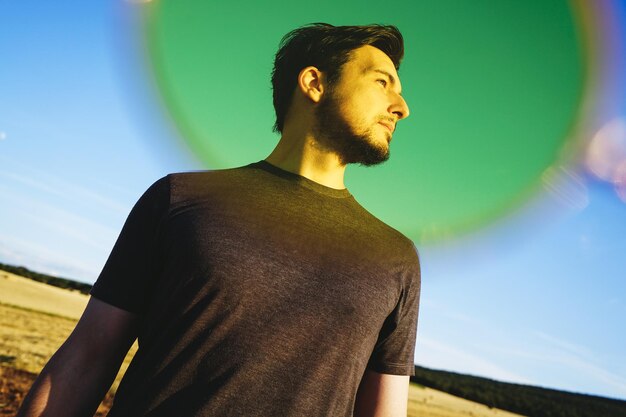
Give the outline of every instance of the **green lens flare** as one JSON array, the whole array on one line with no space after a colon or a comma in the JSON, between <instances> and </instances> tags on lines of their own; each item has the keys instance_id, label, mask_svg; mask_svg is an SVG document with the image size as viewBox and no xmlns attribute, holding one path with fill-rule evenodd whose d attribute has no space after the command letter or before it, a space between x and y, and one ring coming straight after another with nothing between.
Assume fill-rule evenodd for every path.
<instances>
[{"instance_id":1,"label":"green lens flare","mask_svg":"<svg viewBox=\"0 0 626 417\"><path fill-rule=\"evenodd\" d=\"M398 25L405 38L406 54L400 72L404 95L411 109L411 116L399 124L391 146L391 158L386 164L373 168L349 167L346 181L352 193L371 212L420 243L434 241L471 230L507 213L530 197L538 187L542 172L557 160L575 122L582 96L585 66L572 10L561 0L544 0L540 2L500 1L399 1L381 8L379 2L321 0L309 8L297 2L209 2L202 0L179 2L153 2L145 5L145 27L150 61L161 96L180 133L194 153L211 168L232 167L263 159L272 149L279 137L270 131L274 121L270 80L272 64L279 40L287 31L307 23L322 21L337 25L350 24L382 23Z\"/></svg>"}]
</instances>

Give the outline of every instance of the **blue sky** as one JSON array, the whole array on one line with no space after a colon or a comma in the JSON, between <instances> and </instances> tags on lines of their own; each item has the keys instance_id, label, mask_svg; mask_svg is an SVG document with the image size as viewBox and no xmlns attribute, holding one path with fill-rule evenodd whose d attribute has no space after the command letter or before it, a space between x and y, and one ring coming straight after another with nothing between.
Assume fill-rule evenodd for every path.
<instances>
[{"instance_id":1,"label":"blue sky","mask_svg":"<svg viewBox=\"0 0 626 417\"><path fill-rule=\"evenodd\" d=\"M127 2L9 2L0 2L0 56L3 63L0 73L0 262L23 265L34 270L94 282L133 203L152 182L169 172L203 168L202 164L183 146L142 63L140 39L132 11L140 5ZM626 315L626 206L608 183L596 180L579 165L556 166L555 187L546 187L506 216L493 220L477 231L419 247L423 266L423 286L416 360L419 365L500 379L626 399L626 339L623 322ZM611 118L626 118L626 106L622 100L615 105Z\"/></svg>"}]
</instances>

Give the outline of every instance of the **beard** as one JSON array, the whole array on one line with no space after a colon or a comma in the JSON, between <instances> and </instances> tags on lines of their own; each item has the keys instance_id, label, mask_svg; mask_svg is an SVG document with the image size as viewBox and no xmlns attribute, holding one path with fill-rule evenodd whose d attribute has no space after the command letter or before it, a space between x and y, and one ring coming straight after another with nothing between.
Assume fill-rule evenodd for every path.
<instances>
[{"instance_id":1,"label":"beard","mask_svg":"<svg viewBox=\"0 0 626 417\"><path fill-rule=\"evenodd\" d=\"M341 115L339 102L332 91L328 91L325 98L319 103L316 109L316 125L314 129L316 136L324 147L337 154L342 164L357 163L367 167L387 161L390 155L389 147L375 142L373 128L368 128L362 133L357 133L354 129Z\"/></svg>"}]
</instances>

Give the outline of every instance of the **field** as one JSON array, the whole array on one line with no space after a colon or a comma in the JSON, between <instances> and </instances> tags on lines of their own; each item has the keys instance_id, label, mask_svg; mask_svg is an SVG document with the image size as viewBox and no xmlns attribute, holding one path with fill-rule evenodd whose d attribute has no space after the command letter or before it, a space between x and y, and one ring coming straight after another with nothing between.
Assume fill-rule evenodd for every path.
<instances>
[{"instance_id":1,"label":"field","mask_svg":"<svg viewBox=\"0 0 626 417\"><path fill-rule=\"evenodd\" d=\"M65 290L29 280L0 270L0 416L10 416L15 414L18 407L36 376L50 357L69 335L83 310L87 302L88 297L77 292ZM411 384L410 389L408 417L435 417L512 417L517 415L455 397L442 392ZM110 407L115 390L136 349L135 344L127 356L117 378L110 391L98 410L97 416L104 416Z\"/></svg>"}]
</instances>

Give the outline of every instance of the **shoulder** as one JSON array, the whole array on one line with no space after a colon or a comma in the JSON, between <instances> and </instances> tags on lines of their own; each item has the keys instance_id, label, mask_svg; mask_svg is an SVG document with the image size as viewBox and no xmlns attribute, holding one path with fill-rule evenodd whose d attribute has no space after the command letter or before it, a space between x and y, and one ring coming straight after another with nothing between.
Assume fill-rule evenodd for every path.
<instances>
[{"instance_id":1,"label":"shoulder","mask_svg":"<svg viewBox=\"0 0 626 417\"><path fill-rule=\"evenodd\" d=\"M401 232L372 214L354 200L355 205L353 210L359 232L354 235L359 237L359 246L366 248L365 252L374 262L375 267L380 269L382 273L389 274L395 278L400 286L405 289L411 287L418 289L421 285L421 270L419 253L414 242Z\"/></svg>"},{"instance_id":2,"label":"shoulder","mask_svg":"<svg viewBox=\"0 0 626 417\"><path fill-rule=\"evenodd\" d=\"M231 171L231 169L224 170L211 170L191 171L170 173L156 182L165 182L169 184L170 188L192 187L200 187L208 182L218 180L226 172Z\"/></svg>"},{"instance_id":3,"label":"shoulder","mask_svg":"<svg viewBox=\"0 0 626 417\"><path fill-rule=\"evenodd\" d=\"M160 185L162 189L167 189L172 203L196 199L208 196L225 189L234 188L245 183L253 173L249 166L243 166L234 168L211 170L207 170L180 172L171 173L158 180L155 184Z\"/></svg>"},{"instance_id":4,"label":"shoulder","mask_svg":"<svg viewBox=\"0 0 626 417\"><path fill-rule=\"evenodd\" d=\"M380 244L384 244L389 250L389 251L403 256L408 262L412 263L419 264L419 254L414 242L401 232L380 219L370 212L355 200L353 200L359 211L361 212L359 217L362 219L363 225L366 229L369 236Z\"/></svg>"}]
</instances>

